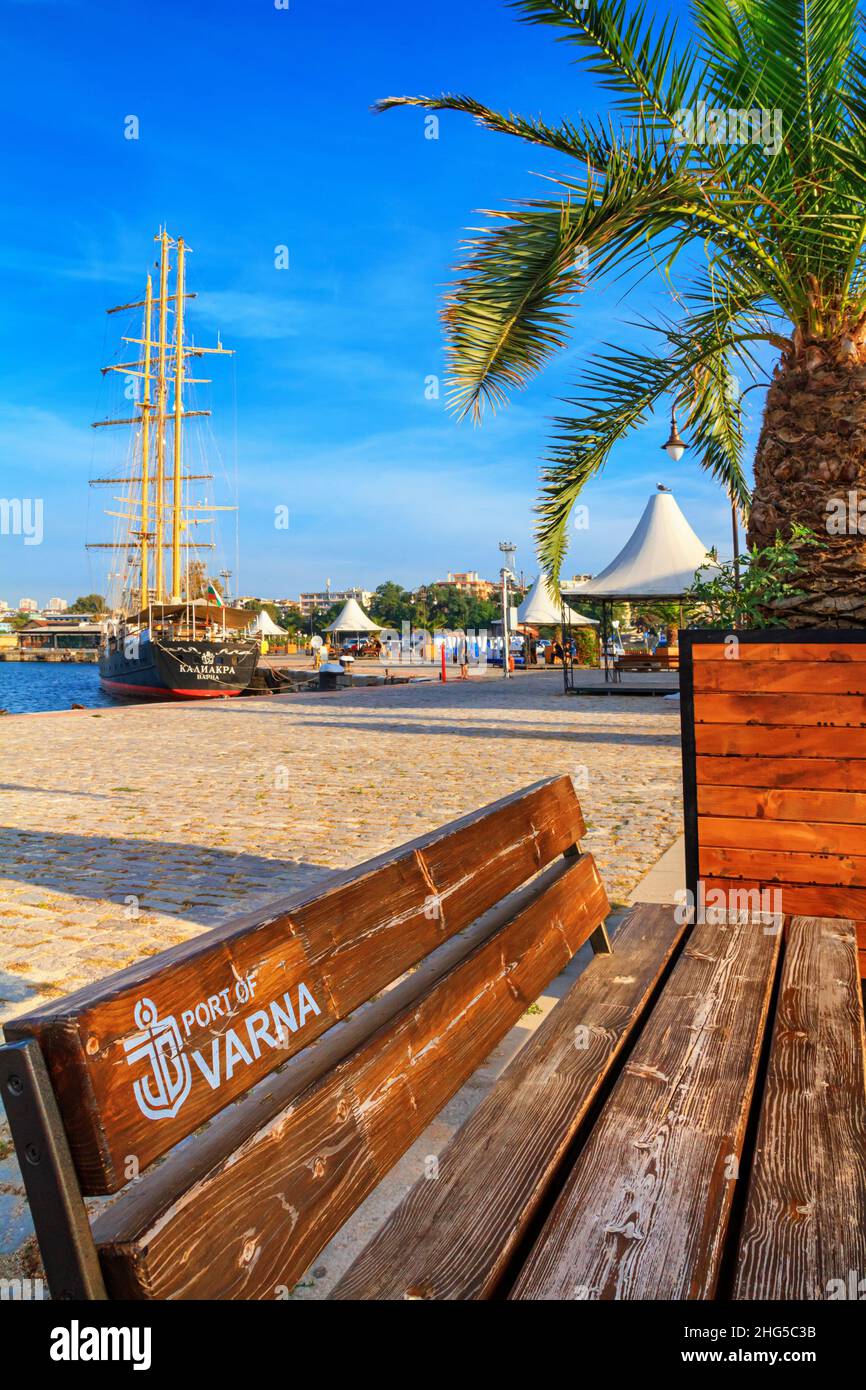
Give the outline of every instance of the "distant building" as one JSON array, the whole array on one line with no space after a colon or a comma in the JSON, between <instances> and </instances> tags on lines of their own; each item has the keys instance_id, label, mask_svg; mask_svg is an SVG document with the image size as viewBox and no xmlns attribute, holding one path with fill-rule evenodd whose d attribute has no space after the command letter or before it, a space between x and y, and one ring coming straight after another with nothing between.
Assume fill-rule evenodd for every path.
<instances>
[{"instance_id":1,"label":"distant building","mask_svg":"<svg viewBox=\"0 0 866 1390\"><path fill-rule=\"evenodd\" d=\"M5 599L0 599L0 613L5 613L9 611L9 605Z\"/></svg>"},{"instance_id":2,"label":"distant building","mask_svg":"<svg viewBox=\"0 0 866 1390\"><path fill-rule=\"evenodd\" d=\"M39 605L35 599L25 597L19 600L18 611L23 612L39 612Z\"/></svg>"},{"instance_id":3,"label":"distant building","mask_svg":"<svg viewBox=\"0 0 866 1390\"><path fill-rule=\"evenodd\" d=\"M38 623L70 629L83 626L98 625L104 615L94 614L83 612L72 612L52 613L49 618L44 610L42 615L30 620L33 623Z\"/></svg>"},{"instance_id":4,"label":"distant building","mask_svg":"<svg viewBox=\"0 0 866 1390\"><path fill-rule=\"evenodd\" d=\"M316 591L302 592L299 596L297 604L302 616L306 618L317 612L325 611L337 603L342 604L353 598L359 603L362 608L367 608L374 597L374 593L357 587L340 590L332 590L329 584L324 591Z\"/></svg>"},{"instance_id":5,"label":"distant building","mask_svg":"<svg viewBox=\"0 0 866 1390\"><path fill-rule=\"evenodd\" d=\"M446 579L437 581L437 585L455 587L458 591L467 593L476 598L482 600L489 599L497 590L497 585L491 581L481 578L477 571L449 573Z\"/></svg>"},{"instance_id":6,"label":"distant building","mask_svg":"<svg viewBox=\"0 0 866 1390\"><path fill-rule=\"evenodd\" d=\"M23 650L65 650L74 649L94 652L98 649L101 632L100 626L96 623L83 621L74 626L67 623L56 623L50 624L40 620L34 621L30 620L18 633L18 645Z\"/></svg>"},{"instance_id":7,"label":"distant building","mask_svg":"<svg viewBox=\"0 0 866 1390\"><path fill-rule=\"evenodd\" d=\"M67 600L57 597L50 599L46 607L43 611L53 613L62 613L67 611L69 605Z\"/></svg>"},{"instance_id":8,"label":"distant building","mask_svg":"<svg viewBox=\"0 0 866 1390\"><path fill-rule=\"evenodd\" d=\"M266 598L254 595L247 595L245 596L237 596L230 601L232 605L240 608L253 607L259 604L264 604L273 605L275 601L271 598Z\"/></svg>"}]
</instances>

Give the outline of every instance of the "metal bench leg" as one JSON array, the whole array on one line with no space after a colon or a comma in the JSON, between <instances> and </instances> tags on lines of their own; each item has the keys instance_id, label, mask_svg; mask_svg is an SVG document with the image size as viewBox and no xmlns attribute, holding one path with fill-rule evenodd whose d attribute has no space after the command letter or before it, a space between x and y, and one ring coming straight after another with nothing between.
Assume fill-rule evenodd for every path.
<instances>
[{"instance_id":1,"label":"metal bench leg","mask_svg":"<svg viewBox=\"0 0 866 1390\"><path fill-rule=\"evenodd\" d=\"M102 1300L107 1298L98 1257L60 1114L44 1061L36 1041L30 1040L0 1046L0 1089L19 1160L50 1292L53 1299Z\"/></svg>"},{"instance_id":2,"label":"metal bench leg","mask_svg":"<svg viewBox=\"0 0 866 1390\"><path fill-rule=\"evenodd\" d=\"M607 930L606 925L603 921L591 935L589 939L592 949L595 954L610 954L614 951Z\"/></svg>"}]
</instances>

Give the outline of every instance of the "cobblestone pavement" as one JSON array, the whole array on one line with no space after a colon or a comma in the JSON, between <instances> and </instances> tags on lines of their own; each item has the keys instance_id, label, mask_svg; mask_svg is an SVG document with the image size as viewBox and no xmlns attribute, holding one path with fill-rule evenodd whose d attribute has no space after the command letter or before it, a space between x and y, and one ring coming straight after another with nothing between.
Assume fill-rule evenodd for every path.
<instances>
[{"instance_id":1,"label":"cobblestone pavement","mask_svg":"<svg viewBox=\"0 0 866 1390\"><path fill-rule=\"evenodd\" d=\"M0 1022L271 899L325 880L331 870L348 866L547 775L568 771L576 781L594 851L613 902L620 902L681 830L678 702L641 697L565 698L559 675L534 674L513 680L485 679L221 702L210 705L141 706L3 718L0 729ZM0 1276L31 1230L7 1128L0 1119Z\"/></svg>"}]
</instances>

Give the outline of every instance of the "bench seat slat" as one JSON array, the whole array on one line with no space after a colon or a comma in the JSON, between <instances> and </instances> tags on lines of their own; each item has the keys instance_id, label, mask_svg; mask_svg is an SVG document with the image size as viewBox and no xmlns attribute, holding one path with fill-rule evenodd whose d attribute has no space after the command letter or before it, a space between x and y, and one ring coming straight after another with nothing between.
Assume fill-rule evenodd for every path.
<instances>
[{"instance_id":1,"label":"bench seat slat","mask_svg":"<svg viewBox=\"0 0 866 1390\"><path fill-rule=\"evenodd\" d=\"M421 1178L332 1292L333 1299L477 1299L493 1297L513 1254L624 1046L640 1024L655 987L685 931L671 908L643 905L634 908L613 938L613 954L595 958L440 1155L435 1181Z\"/></svg>"},{"instance_id":2,"label":"bench seat slat","mask_svg":"<svg viewBox=\"0 0 866 1390\"><path fill-rule=\"evenodd\" d=\"M36 1037L46 1060L84 1194L114 1192L128 1181L130 1156L144 1169L250 1087L562 854L586 833L571 779L562 775L533 786L334 878L322 889L243 916L6 1025L9 1040ZM248 1020L257 1013L266 1033L243 1043L250 1059L223 1065L213 1086L196 1055L208 1063L211 1077L223 1038L233 1030L245 1037ZM282 1023L281 1047L261 1039L276 1036L277 1022L264 1016L288 994L296 1021L301 1013L300 985L315 1001L296 1030ZM161 1084L168 1100L155 1113L144 1113L135 1099L134 1084L146 1086L151 1097ZM165 1037L173 1020L175 1056L152 1060L146 1038ZM254 979L255 998L239 998L248 979ZM129 1041L137 1035L144 1044L132 1050ZM169 1081L153 1080L158 1066Z\"/></svg>"},{"instance_id":3,"label":"bench seat slat","mask_svg":"<svg viewBox=\"0 0 866 1390\"><path fill-rule=\"evenodd\" d=\"M235 1147L232 1135L244 1133L244 1107L255 1102L250 1095L214 1122L212 1130L225 1125L223 1156L203 1172L195 1168L194 1145L177 1151L130 1188L95 1222L94 1231L109 1291L118 1297L179 1298L274 1298L279 1288L290 1288L336 1231L606 916L608 900L591 855L567 861L556 878L487 940L316 1084L281 1100L279 1075L271 1079L272 1113Z\"/></svg>"},{"instance_id":4,"label":"bench seat slat","mask_svg":"<svg viewBox=\"0 0 866 1390\"><path fill-rule=\"evenodd\" d=\"M789 927L771 1051L735 1277L735 1299L790 1300L863 1299L866 1290L866 1240L866 1066L864 1062L864 1020L853 922L797 917Z\"/></svg>"},{"instance_id":5,"label":"bench seat slat","mask_svg":"<svg viewBox=\"0 0 866 1390\"><path fill-rule=\"evenodd\" d=\"M516 1283L512 1296L521 1299L703 1299L715 1291L781 943L781 933L747 922L697 924Z\"/></svg>"}]
</instances>

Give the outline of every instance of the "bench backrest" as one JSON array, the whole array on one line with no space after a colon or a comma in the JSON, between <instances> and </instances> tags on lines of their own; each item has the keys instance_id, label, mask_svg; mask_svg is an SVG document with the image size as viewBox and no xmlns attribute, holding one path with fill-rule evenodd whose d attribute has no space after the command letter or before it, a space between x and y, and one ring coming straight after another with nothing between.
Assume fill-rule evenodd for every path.
<instances>
[{"instance_id":1,"label":"bench backrest","mask_svg":"<svg viewBox=\"0 0 866 1390\"><path fill-rule=\"evenodd\" d=\"M680 634L687 881L693 893L701 882L705 895L723 891L730 905L794 915L848 918L857 923L861 972L866 977L866 630L808 632L769 630L738 633L687 631Z\"/></svg>"},{"instance_id":2,"label":"bench backrest","mask_svg":"<svg viewBox=\"0 0 866 1390\"><path fill-rule=\"evenodd\" d=\"M56 1098L83 1193L111 1193L131 1183L93 1228L112 1291L140 1296L267 1296L296 1276L550 980L603 921L609 906L593 860L576 852L585 827L570 778L557 776L332 879L321 893L278 904L268 914L240 918L9 1024L7 1040L37 1039ZM291 1250L278 1211L290 1212Z\"/></svg>"}]
</instances>

